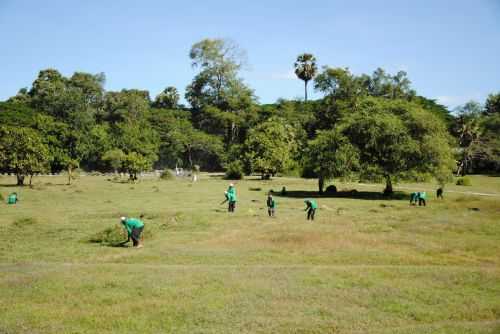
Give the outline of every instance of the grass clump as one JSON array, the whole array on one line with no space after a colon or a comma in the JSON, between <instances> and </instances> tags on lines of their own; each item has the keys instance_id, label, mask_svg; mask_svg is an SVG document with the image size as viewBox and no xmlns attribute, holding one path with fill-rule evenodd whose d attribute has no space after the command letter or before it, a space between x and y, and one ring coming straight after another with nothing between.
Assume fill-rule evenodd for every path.
<instances>
[{"instance_id":1,"label":"grass clump","mask_svg":"<svg viewBox=\"0 0 500 334\"><path fill-rule=\"evenodd\" d=\"M463 186L472 186L472 183L470 178L466 177L464 177L457 179L456 184L456 185Z\"/></svg>"},{"instance_id":2,"label":"grass clump","mask_svg":"<svg viewBox=\"0 0 500 334\"><path fill-rule=\"evenodd\" d=\"M37 223L37 220L34 218L28 217L26 218L20 218L14 221L13 224L14 226L19 227L23 227L33 225Z\"/></svg>"},{"instance_id":3,"label":"grass clump","mask_svg":"<svg viewBox=\"0 0 500 334\"><path fill-rule=\"evenodd\" d=\"M91 243L96 243L108 246L120 246L124 244L127 239L127 233L124 227L116 223L115 225L108 227L97 233L91 236L87 241ZM144 239L150 239L153 234L150 228L145 225L143 232L140 236Z\"/></svg>"}]
</instances>

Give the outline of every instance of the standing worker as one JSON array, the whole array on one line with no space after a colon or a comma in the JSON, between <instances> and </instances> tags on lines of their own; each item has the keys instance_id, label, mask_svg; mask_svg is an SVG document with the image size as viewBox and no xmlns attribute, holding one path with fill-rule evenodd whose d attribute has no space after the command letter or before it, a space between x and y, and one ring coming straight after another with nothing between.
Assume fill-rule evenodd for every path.
<instances>
[{"instance_id":1,"label":"standing worker","mask_svg":"<svg viewBox=\"0 0 500 334\"><path fill-rule=\"evenodd\" d=\"M230 183L230 184L227 191L227 198L229 203L228 206L228 212L233 212L235 211L236 201L237 201L236 190L233 183Z\"/></svg>"},{"instance_id":2,"label":"standing worker","mask_svg":"<svg viewBox=\"0 0 500 334\"><path fill-rule=\"evenodd\" d=\"M271 193L269 193L267 199L267 203L268 213L269 217L274 217L275 215L276 202L275 201Z\"/></svg>"},{"instance_id":3,"label":"standing worker","mask_svg":"<svg viewBox=\"0 0 500 334\"><path fill-rule=\"evenodd\" d=\"M141 214L140 219L134 218L121 217L121 223L123 224L127 231L128 237L127 241L125 243L129 242L131 238L133 242L133 246L136 248L142 248L143 246L140 241L141 239L141 235L143 231L144 227L144 224L142 220L144 216L142 215Z\"/></svg>"},{"instance_id":4,"label":"standing worker","mask_svg":"<svg viewBox=\"0 0 500 334\"><path fill-rule=\"evenodd\" d=\"M12 192L14 193L9 194L7 202L9 204L15 204L17 203L19 199L18 200L18 196L16 192Z\"/></svg>"},{"instance_id":5,"label":"standing worker","mask_svg":"<svg viewBox=\"0 0 500 334\"><path fill-rule=\"evenodd\" d=\"M422 206L423 203L423 206L426 206L426 192L419 192L418 195L418 200L419 206Z\"/></svg>"},{"instance_id":6,"label":"standing worker","mask_svg":"<svg viewBox=\"0 0 500 334\"><path fill-rule=\"evenodd\" d=\"M443 194L444 192L443 187L441 187L437 189L436 193L436 197L439 198L444 199Z\"/></svg>"},{"instance_id":7,"label":"standing worker","mask_svg":"<svg viewBox=\"0 0 500 334\"><path fill-rule=\"evenodd\" d=\"M316 202L314 200L310 199L306 199L305 201L306 207L305 211L307 211L307 220L309 220L313 221L315 216L315 214L317 207L318 207Z\"/></svg>"}]
</instances>

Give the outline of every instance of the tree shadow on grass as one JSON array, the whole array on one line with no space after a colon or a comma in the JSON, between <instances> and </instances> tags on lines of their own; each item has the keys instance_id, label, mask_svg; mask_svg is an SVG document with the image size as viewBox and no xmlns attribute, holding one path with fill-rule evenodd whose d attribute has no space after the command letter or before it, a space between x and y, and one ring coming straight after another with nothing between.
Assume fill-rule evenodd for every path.
<instances>
[{"instance_id":1,"label":"tree shadow on grass","mask_svg":"<svg viewBox=\"0 0 500 334\"><path fill-rule=\"evenodd\" d=\"M358 191L354 190L350 191L340 191L333 193L329 193L319 194L319 192L313 191L302 191L288 191L284 194L280 192L273 193L273 195L278 197L301 198L347 198L351 199L372 200L406 200L409 196L404 192L399 191L395 192L391 195L385 195L381 192L363 191Z\"/></svg>"}]
</instances>

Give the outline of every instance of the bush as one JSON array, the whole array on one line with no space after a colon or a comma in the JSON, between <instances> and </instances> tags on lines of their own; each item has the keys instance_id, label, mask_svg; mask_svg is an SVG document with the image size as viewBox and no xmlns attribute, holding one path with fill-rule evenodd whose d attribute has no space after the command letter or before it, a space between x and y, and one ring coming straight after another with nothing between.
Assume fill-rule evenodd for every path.
<instances>
[{"instance_id":1,"label":"bush","mask_svg":"<svg viewBox=\"0 0 500 334\"><path fill-rule=\"evenodd\" d=\"M337 189L335 185L330 185L326 188L325 193L329 194L333 194L337 193Z\"/></svg>"},{"instance_id":2,"label":"bush","mask_svg":"<svg viewBox=\"0 0 500 334\"><path fill-rule=\"evenodd\" d=\"M165 170L161 173L160 178L162 180L170 180L174 179L174 175L173 174L170 170L167 169Z\"/></svg>"},{"instance_id":3,"label":"bush","mask_svg":"<svg viewBox=\"0 0 500 334\"><path fill-rule=\"evenodd\" d=\"M0 194L0 201L4 201L5 199L1 193Z\"/></svg>"},{"instance_id":4,"label":"bush","mask_svg":"<svg viewBox=\"0 0 500 334\"><path fill-rule=\"evenodd\" d=\"M463 186L472 186L472 182L471 182L470 178L467 177L463 177L458 179L457 178L456 185Z\"/></svg>"},{"instance_id":5,"label":"bush","mask_svg":"<svg viewBox=\"0 0 500 334\"><path fill-rule=\"evenodd\" d=\"M244 174L243 165L240 160L236 160L236 161L229 163L226 167L225 179L238 180L242 179Z\"/></svg>"}]
</instances>

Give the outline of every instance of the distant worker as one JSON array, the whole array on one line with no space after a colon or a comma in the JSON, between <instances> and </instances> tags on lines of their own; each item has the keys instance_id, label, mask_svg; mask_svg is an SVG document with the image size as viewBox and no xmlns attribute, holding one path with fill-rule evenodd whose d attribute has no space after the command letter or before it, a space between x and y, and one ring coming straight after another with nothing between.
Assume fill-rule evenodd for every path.
<instances>
[{"instance_id":1,"label":"distant worker","mask_svg":"<svg viewBox=\"0 0 500 334\"><path fill-rule=\"evenodd\" d=\"M228 205L228 212L234 212L235 210L237 200L236 191L235 187L233 183L230 183L230 184L227 191Z\"/></svg>"},{"instance_id":2,"label":"distant worker","mask_svg":"<svg viewBox=\"0 0 500 334\"><path fill-rule=\"evenodd\" d=\"M18 196L16 192L12 192L14 193L11 193L8 197L7 203L10 204L15 204L17 203L19 199L18 200Z\"/></svg>"},{"instance_id":3,"label":"distant worker","mask_svg":"<svg viewBox=\"0 0 500 334\"><path fill-rule=\"evenodd\" d=\"M318 207L316 202L314 200L310 199L306 199L305 201L306 207L305 211L307 211L307 220L314 220L315 214L317 207Z\"/></svg>"},{"instance_id":4,"label":"distant worker","mask_svg":"<svg viewBox=\"0 0 500 334\"><path fill-rule=\"evenodd\" d=\"M132 239L134 248L142 248L143 246L141 243L141 235L143 231L144 227L144 223L142 220L144 216L142 214L139 219L135 218L121 217L121 222L124 226L127 231L128 237L126 243Z\"/></svg>"},{"instance_id":5,"label":"distant worker","mask_svg":"<svg viewBox=\"0 0 500 334\"><path fill-rule=\"evenodd\" d=\"M418 193L416 192L412 192L410 195L410 205L416 205L417 203L418 197Z\"/></svg>"},{"instance_id":6,"label":"distant worker","mask_svg":"<svg viewBox=\"0 0 500 334\"><path fill-rule=\"evenodd\" d=\"M436 193L436 197L439 198L444 199L443 195L444 191L442 187L441 187L437 189Z\"/></svg>"},{"instance_id":7,"label":"distant worker","mask_svg":"<svg viewBox=\"0 0 500 334\"><path fill-rule=\"evenodd\" d=\"M276 202L275 201L272 195L273 194L269 194L267 198L267 203L268 213L269 217L274 217L275 215Z\"/></svg>"},{"instance_id":8,"label":"distant worker","mask_svg":"<svg viewBox=\"0 0 500 334\"><path fill-rule=\"evenodd\" d=\"M426 206L426 196L427 198L426 192L419 192L418 195L418 202L419 206Z\"/></svg>"}]
</instances>

